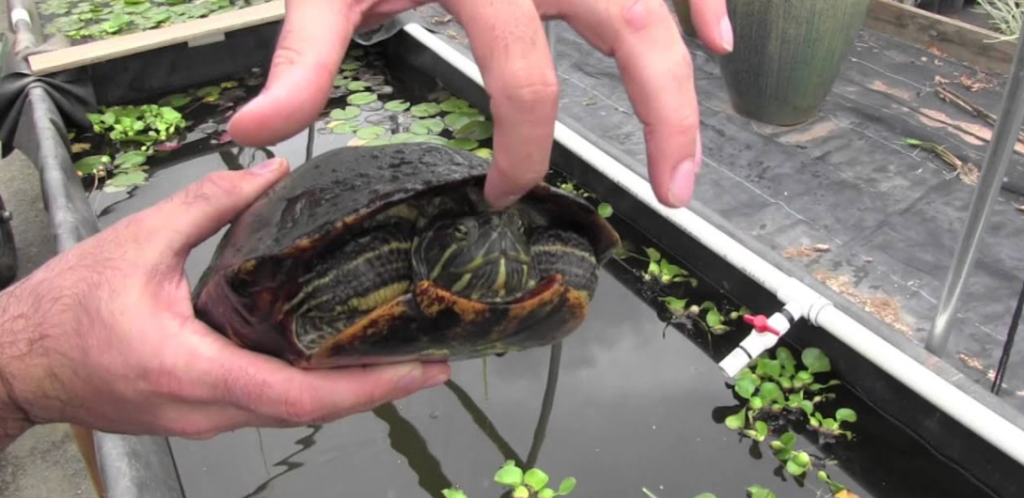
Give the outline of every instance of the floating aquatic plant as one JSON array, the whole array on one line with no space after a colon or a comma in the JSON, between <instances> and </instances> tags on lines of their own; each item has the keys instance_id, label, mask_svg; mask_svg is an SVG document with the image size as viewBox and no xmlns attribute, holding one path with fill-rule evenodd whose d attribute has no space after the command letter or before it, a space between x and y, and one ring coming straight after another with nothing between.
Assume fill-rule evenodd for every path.
<instances>
[{"instance_id":1,"label":"floating aquatic plant","mask_svg":"<svg viewBox=\"0 0 1024 498\"><path fill-rule=\"evenodd\" d=\"M534 467L525 471L517 466L513 460L507 460L496 472L493 477L494 482L511 489L513 498L552 498L569 495L575 489L577 482L574 477L566 477L560 483L557 490L548 486L551 478L542 469ZM442 490L442 494L447 498L468 498L465 492L457 488L447 488Z\"/></svg>"},{"instance_id":2,"label":"floating aquatic plant","mask_svg":"<svg viewBox=\"0 0 1024 498\"><path fill-rule=\"evenodd\" d=\"M188 2L179 0L152 1L140 0L93 0L86 2L71 0L36 0L35 4L40 14L47 17L44 27L45 33L49 35L62 34L72 39L101 39L178 24L245 7L265 3L270 0L205 0Z\"/></svg>"}]
</instances>

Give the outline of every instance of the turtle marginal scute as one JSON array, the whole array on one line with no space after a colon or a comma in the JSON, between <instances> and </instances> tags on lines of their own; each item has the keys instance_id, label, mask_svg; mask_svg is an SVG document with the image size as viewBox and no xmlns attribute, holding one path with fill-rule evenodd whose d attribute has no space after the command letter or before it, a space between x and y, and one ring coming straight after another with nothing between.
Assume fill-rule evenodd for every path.
<instances>
[{"instance_id":1,"label":"turtle marginal scute","mask_svg":"<svg viewBox=\"0 0 1024 498\"><path fill-rule=\"evenodd\" d=\"M406 293L377 308L352 324L333 338L325 342L314 352L310 355L312 359L324 359L362 349L376 339L380 339L393 331L395 324L411 318L415 310L411 295Z\"/></svg>"}]
</instances>

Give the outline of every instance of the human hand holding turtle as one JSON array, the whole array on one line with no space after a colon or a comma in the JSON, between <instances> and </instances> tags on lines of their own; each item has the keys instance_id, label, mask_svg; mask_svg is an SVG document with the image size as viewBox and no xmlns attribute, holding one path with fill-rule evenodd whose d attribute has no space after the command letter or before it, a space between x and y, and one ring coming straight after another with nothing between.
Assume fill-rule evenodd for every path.
<instances>
[{"instance_id":1,"label":"human hand holding turtle","mask_svg":"<svg viewBox=\"0 0 1024 498\"><path fill-rule=\"evenodd\" d=\"M494 208L505 208L543 179L548 169L558 101L558 82L541 19L563 18L592 45L615 58L634 109L644 127L651 185L659 201L670 207L681 207L689 204L701 162L698 110L691 59L665 0L439 0L465 28L488 91L494 126L494 160L486 186L486 198ZM247 145L266 145L293 136L314 121L326 103L335 74L354 32L376 26L397 13L425 4L427 0L286 0L286 15L265 90L233 117L229 130L235 142ZM701 40L711 50L722 55L732 50L732 32L724 0L688 0L693 24Z\"/></svg>"},{"instance_id":2,"label":"human hand holding turtle","mask_svg":"<svg viewBox=\"0 0 1024 498\"><path fill-rule=\"evenodd\" d=\"M115 433L171 435L203 439L238 427L298 425L341 418L445 381L450 373L447 364L407 363L377 367L311 371L294 368L282 361L238 347L195 319L183 267L188 251L223 227L288 170L279 160L249 171L214 173L157 206L131 216L60 255L0 294L0 450L35 423L66 422ZM486 184L486 197L494 207L506 207L541 180L547 170L558 98L557 81L540 19L563 17L602 52L615 56L639 119L644 123L652 185L660 201L673 207L688 204L701 159L697 109L690 58L663 0L445 0L441 1L467 28L490 95L495 125L495 159ZM239 144L267 144L292 136L314 120L325 103L337 67L356 28L371 27L397 13L421 4L423 0L291 0L265 92L235 115L230 131ZM690 0L694 25L704 43L719 54L730 50L732 38L723 0Z\"/></svg>"},{"instance_id":3,"label":"human hand holding turtle","mask_svg":"<svg viewBox=\"0 0 1024 498\"><path fill-rule=\"evenodd\" d=\"M204 439L234 428L295 426L340 418L448 380L448 365L411 363L377 367L313 371L294 368L285 362L241 348L195 319L184 264L191 249L215 233L288 172L285 162L278 159L246 171L215 172L154 207L128 217L56 257L0 294L0 450L35 423L66 422L114 433L170 435Z\"/></svg>"}]
</instances>

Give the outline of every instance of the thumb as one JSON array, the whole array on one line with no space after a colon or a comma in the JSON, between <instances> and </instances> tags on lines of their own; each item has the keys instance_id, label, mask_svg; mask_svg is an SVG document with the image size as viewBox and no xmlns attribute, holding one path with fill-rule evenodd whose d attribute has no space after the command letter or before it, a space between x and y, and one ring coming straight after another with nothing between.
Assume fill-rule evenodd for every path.
<instances>
[{"instance_id":1,"label":"thumb","mask_svg":"<svg viewBox=\"0 0 1024 498\"><path fill-rule=\"evenodd\" d=\"M212 173L145 211L139 213L148 229L143 231L150 243L173 252L176 256L183 257L194 247L210 237L222 228L289 172L287 161L282 158L274 158L249 169L238 171L223 171Z\"/></svg>"}]
</instances>

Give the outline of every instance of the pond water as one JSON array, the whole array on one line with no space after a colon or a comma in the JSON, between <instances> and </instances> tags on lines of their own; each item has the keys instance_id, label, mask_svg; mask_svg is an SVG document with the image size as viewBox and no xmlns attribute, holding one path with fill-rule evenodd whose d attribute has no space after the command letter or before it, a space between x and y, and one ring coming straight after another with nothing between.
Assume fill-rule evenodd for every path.
<instances>
[{"instance_id":1,"label":"pond water","mask_svg":"<svg viewBox=\"0 0 1024 498\"><path fill-rule=\"evenodd\" d=\"M786 474L766 443L755 444L722 423L742 406L716 364L747 332L741 321L728 322L734 330L712 337L706 329L681 322L665 330L665 307L642 276L648 262L636 256L612 260L604 271L587 322L561 345L453 364L452 382L329 424L291 429L240 430L205 441L171 440L177 468L188 497L309 497L366 496L443 498L442 489L458 486L471 498L502 495L503 491L491 478L506 459L546 470L555 485L568 475L578 479L573 496L645 497L644 488L658 498L689 498L706 491L721 497L740 497L752 484L770 488L781 498L830 496L829 488L812 474L804 481ZM309 131L262 150L221 143L223 116L210 112L192 123L185 146L150 159L149 181L131 190L107 192L98 187L90 196L103 227L154 204L212 171L250 167L270 156L286 157L294 168L311 156L352 142L354 131L372 125L388 129L382 137L453 136L452 130L418 135L407 130L419 117L365 105L350 134L330 131L343 119L326 116ZM827 459L829 476L861 497L992 496L842 385L830 388L837 398L819 407L830 414L839 406L855 409L859 419L849 427L857 437L821 445L815 433L797 425L797 448ZM425 75L405 74L389 66L384 101L404 98L413 103L447 100ZM711 300L724 315L740 306L703 282L694 289L688 285L675 287L671 296L697 303ZM185 265L188 278L194 284L212 255L222 231L193 250ZM611 219L635 254L657 246L616 214ZM327 108L344 108L349 91L340 90ZM476 144L457 144L484 153L490 142L483 138ZM686 266L659 248L660 252L687 270ZM566 180L557 174L550 180L558 185ZM94 139L94 153L104 146Z\"/></svg>"}]
</instances>

